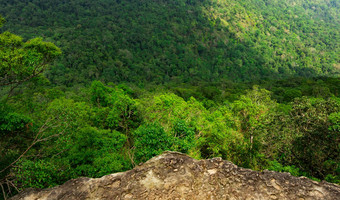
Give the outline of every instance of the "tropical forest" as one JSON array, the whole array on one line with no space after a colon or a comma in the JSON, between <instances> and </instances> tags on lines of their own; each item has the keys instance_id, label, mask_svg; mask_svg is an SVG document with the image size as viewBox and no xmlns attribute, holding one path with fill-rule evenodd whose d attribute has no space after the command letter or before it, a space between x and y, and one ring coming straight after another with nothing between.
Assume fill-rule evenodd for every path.
<instances>
[{"instance_id":1,"label":"tropical forest","mask_svg":"<svg viewBox=\"0 0 340 200\"><path fill-rule=\"evenodd\" d=\"M27 188L47 188L56 186L78 177L101 177L105 175L129 170L165 151L178 151L197 159L220 157L242 167L259 171L268 170L290 173L295 176L304 176L314 180L340 184L340 1L333 0L116 0L0 0L0 199L6 200Z\"/></svg>"}]
</instances>

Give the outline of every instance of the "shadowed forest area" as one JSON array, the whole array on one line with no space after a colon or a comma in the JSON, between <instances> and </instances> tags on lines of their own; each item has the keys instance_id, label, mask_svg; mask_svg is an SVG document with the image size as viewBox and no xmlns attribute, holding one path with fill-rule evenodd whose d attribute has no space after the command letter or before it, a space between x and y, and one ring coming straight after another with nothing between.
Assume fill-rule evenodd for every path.
<instances>
[{"instance_id":1,"label":"shadowed forest area","mask_svg":"<svg viewBox=\"0 0 340 200\"><path fill-rule=\"evenodd\" d=\"M227 0L176 0L172 1L154 0L70 0L14 0L10 1L0 0L0 54L0 198L6 199L27 188L43 188L52 187L81 176L96 177L127 170L166 150L179 151L198 159L221 157L243 167L259 170L267 169L282 172L288 172L295 176L305 176L319 181L323 180L340 184L340 107L339 48L340 40L339 1L299 0L247 0L243 1Z\"/></svg>"},{"instance_id":2,"label":"shadowed forest area","mask_svg":"<svg viewBox=\"0 0 340 200\"><path fill-rule=\"evenodd\" d=\"M265 78L274 79L296 76L309 77L323 75L334 75L340 72L333 67L339 63L339 45L334 41L339 41L338 3L334 1L328 3L320 2L310 5L301 0L292 2L266 1L247 1L239 2L231 0L219 1L120 1L102 0L94 2L86 0L66 1L33 0L31 1L20 1L2 2L0 11L8 21L4 28L27 39L40 36L62 48L63 54L55 65L46 74L54 84L71 86L77 83L86 83L90 80L98 80L117 83L128 82L144 84L173 82L180 83L184 82L193 84L198 81L209 82L218 82L222 80L243 81L251 81Z\"/></svg>"}]
</instances>

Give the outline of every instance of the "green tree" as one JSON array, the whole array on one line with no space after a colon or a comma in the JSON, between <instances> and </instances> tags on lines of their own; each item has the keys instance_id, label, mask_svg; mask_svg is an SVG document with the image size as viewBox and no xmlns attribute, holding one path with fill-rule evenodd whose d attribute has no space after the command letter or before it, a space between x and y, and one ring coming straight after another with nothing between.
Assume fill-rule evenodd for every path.
<instances>
[{"instance_id":1,"label":"green tree","mask_svg":"<svg viewBox=\"0 0 340 200\"><path fill-rule=\"evenodd\" d=\"M72 169L77 176L100 177L107 174L116 172L128 169L130 167L128 163L129 163L123 155L122 151L127 139L125 135L117 131L103 130L98 129L91 127L86 127L77 132L71 136L71 142L69 142L68 150L65 156L69 163Z\"/></svg>"},{"instance_id":2,"label":"green tree","mask_svg":"<svg viewBox=\"0 0 340 200\"><path fill-rule=\"evenodd\" d=\"M94 177L100 177L104 175L128 169L130 166L128 161L125 156L121 153L123 147L126 142L126 136L116 131L102 130L91 127L85 127L74 133L67 136L60 137L56 140L54 145L50 144L51 146L47 148L45 146L44 150L49 152L49 155L44 158L28 159L22 159L17 166L14 171L16 178L17 186L24 188L28 187L41 188L51 187L63 183L67 180L81 176ZM56 148L61 152L55 153L56 149L50 149L52 148ZM59 150L63 147L63 151Z\"/></svg>"},{"instance_id":3,"label":"green tree","mask_svg":"<svg viewBox=\"0 0 340 200\"><path fill-rule=\"evenodd\" d=\"M266 133L264 129L264 124L272 119L270 114L274 108L276 104L271 98L271 94L268 90L258 88L258 86L254 86L252 91L251 89L246 95L242 95L239 100L236 100L232 105L232 109L239 118L240 122L240 128L239 130L244 136L245 141L248 147L245 157L249 157L245 159L244 166L257 168L257 167L261 168L261 164L257 164L257 157L261 157L260 153L262 142Z\"/></svg>"},{"instance_id":4,"label":"green tree","mask_svg":"<svg viewBox=\"0 0 340 200\"><path fill-rule=\"evenodd\" d=\"M41 38L37 38L29 40L24 43L22 38L18 36L8 32L0 33L0 85L1 89L5 86L9 86L9 94L17 87L21 84L32 79L41 75L45 71L49 64L53 62L57 56L61 55L61 50L53 44L48 42L43 42ZM0 22L0 27L2 26L3 20L1 17Z\"/></svg>"},{"instance_id":5,"label":"green tree","mask_svg":"<svg viewBox=\"0 0 340 200\"><path fill-rule=\"evenodd\" d=\"M41 38L37 38L24 42L21 37L8 32L0 33L0 93L2 96L0 99L0 133L1 137L0 142L0 151L1 155L0 164L0 184L1 192L5 198L7 194L15 184L13 178L13 174L10 172L20 159L27 155L38 143L45 141L61 133L51 132L48 130L53 130L55 126L58 127L62 126L57 119L54 124L47 120L42 124L36 123L32 115L26 114L16 107L14 102L11 106L7 100L12 94L15 88L26 82L35 78L40 77L49 64L53 62L56 57L62 53L53 43L43 42ZM4 19L0 16L0 27L4 24ZM7 96L7 99L2 98Z\"/></svg>"},{"instance_id":6,"label":"green tree","mask_svg":"<svg viewBox=\"0 0 340 200\"><path fill-rule=\"evenodd\" d=\"M292 162L301 169L314 177L324 179L329 174L339 176L339 172L335 172L339 168L340 156L340 150L339 146L340 136L338 129L337 113L339 112L340 106L338 99L330 99L326 100L318 98L308 98L304 97L295 100L292 106L292 110L290 114L292 121L295 126L296 130L299 134L297 138L293 142L293 147L292 152L295 158L296 159Z\"/></svg>"},{"instance_id":7,"label":"green tree","mask_svg":"<svg viewBox=\"0 0 340 200\"><path fill-rule=\"evenodd\" d=\"M96 114L92 117L96 124L101 126L104 128L108 128L117 130L127 135L128 136L130 134L131 130L137 128L140 122L140 117L137 108L136 101L129 96L127 92L117 86L110 87L105 85L99 81L94 81L91 86L91 98L92 102L96 107Z\"/></svg>"},{"instance_id":8,"label":"green tree","mask_svg":"<svg viewBox=\"0 0 340 200\"><path fill-rule=\"evenodd\" d=\"M171 150L173 143L172 138L165 132L163 127L156 123L152 124L145 124L140 126L137 130L133 132L134 144L134 159L136 164L146 161L154 156L161 154L162 152L167 150Z\"/></svg>"}]
</instances>

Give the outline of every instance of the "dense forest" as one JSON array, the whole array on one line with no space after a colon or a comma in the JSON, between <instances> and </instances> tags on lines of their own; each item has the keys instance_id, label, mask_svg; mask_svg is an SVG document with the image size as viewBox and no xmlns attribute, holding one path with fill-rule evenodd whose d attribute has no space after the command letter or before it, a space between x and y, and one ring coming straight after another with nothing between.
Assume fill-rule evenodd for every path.
<instances>
[{"instance_id":1,"label":"dense forest","mask_svg":"<svg viewBox=\"0 0 340 200\"><path fill-rule=\"evenodd\" d=\"M243 0L177 0L171 1L157 0L58 0L0 0L0 90L0 199L5 199L27 188L44 188L56 186L76 177L100 177L107 174L128 170L165 150L180 151L197 159L217 157L232 161L239 166L261 171L267 169L340 184L340 23L339 19L340 5L337 0L322 1L318 0Z\"/></svg>"},{"instance_id":2,"label":"dense forest","mask_svg":"<svg viewBox=\"0 0 340 200\"><path fill-rule=\"evenodd\" d=\"M155 0L71 0L14 0L10 1L0 0L0 12L7 20L4 29L29 39L40 36L62 48L63 54L46 75L54 84L71 86L78 83L88 83L93 80L118 83L129 82L140 84L175 82L218 82L225 79L239 82L257 80L265 78L310 77L322 75L334 76L339 74L339 42L340 38L339 19L340 6L337 0L324 1L290 0L281 1L273 0L247 0L243 1L227 0L177 0L173 1Z\"/></svg>"}]
</instances>

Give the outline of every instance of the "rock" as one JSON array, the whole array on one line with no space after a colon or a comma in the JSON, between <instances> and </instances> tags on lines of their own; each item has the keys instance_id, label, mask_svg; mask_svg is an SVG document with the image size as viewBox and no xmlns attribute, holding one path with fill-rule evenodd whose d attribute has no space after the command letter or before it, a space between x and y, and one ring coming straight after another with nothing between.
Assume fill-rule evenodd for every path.
<instances>
[{"instance_id":1,"label":"rock","mask_svg":"<svg viewBox=\"0 0 340 200\"><path fill-rule=\"evenodd\" d=\"M41 190L33 189L27 190L12 198L12 200L81 200L97 199L100 200L108 199L112 200L117 199L186 199L190 200L197 199L284 199L294 200L292 199L305 200L312 199L333 200L340 199L340 186L338 185L325 182L316 182L303 177L294 177L287 173L281 173L269 171L260 172L242 168L239 167L230 162L217 158L206 160L196 160L184 154L175 152L166 152L161 155L155 157L143 164L129 171L125 172L108 175L101 178L79 178L71 180L60 186L48 189Z\"/></svg>"}]
</instances>

